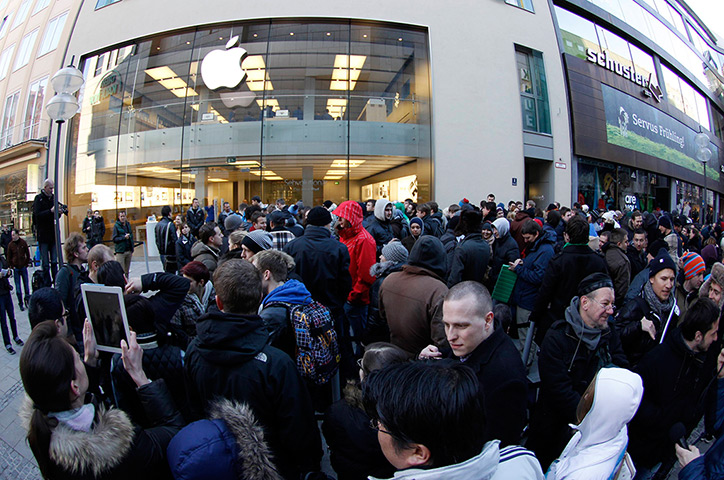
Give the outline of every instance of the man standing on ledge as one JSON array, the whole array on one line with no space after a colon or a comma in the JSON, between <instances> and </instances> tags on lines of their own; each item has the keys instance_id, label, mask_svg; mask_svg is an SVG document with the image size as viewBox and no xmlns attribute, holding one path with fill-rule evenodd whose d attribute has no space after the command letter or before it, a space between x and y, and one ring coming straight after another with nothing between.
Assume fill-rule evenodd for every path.
<instances>
[{"instance_id":1,"label":"man standing on ledge","mask_svg":"<svg viewBox=\"0 0 724 480\"><path fill-rule=\"evenodd\" d=\"M126 220L126 211L119 211L118 215L118 219L114 225L112 238L115 244L115 255L116 259L123 267L127 277L129 274L134 247L132 229L130 223Z\"/></svg>"},{"instance_id":2,"label":"man standing on ledge","mask_svg":"<svg viewBox=\"0 0 724 480\"><path fill-rule=\"evenodd\" d=\"M55 213L54 200L54 182L47 178L40 193L35 196L33 207L33 220L35 227L35 232L36 238L40 252L44 281L46 286L51 286L51 270L52 272L52 281L54 281L57 273L57 267L58 263L54 225L54 217Z\"/></svg>"}]
</instances>

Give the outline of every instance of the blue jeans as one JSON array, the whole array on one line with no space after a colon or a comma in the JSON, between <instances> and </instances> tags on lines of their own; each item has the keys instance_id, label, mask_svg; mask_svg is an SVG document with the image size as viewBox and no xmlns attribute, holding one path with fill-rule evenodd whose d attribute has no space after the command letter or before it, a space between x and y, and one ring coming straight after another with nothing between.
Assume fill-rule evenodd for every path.
<instances>
[{"instance_id":1,"label":"blue jeans","mask_svg":"<svg viewBox=\"0 0 724 480\"><path fill-rule=\"evenodd\" d=\"M9 337L7 323L6 319L9 318L10 322L10 327L12 332L13 338L18 338L16 320L14 314L14 310L10 293L0 295L0 328L2 331L2 335L5 346L11 346L11 338Z\"/></svg>"},{"instance_id":2,"label":"blue jeans","mask_svg":"<svg viewBox=\"0 0 724 480\"><path fill-rule=\"evenodd\" d=\"M27 267L21 267L19 268L15 268L13 273L16 291L17 298L20 305L24 304L23 303L23 296L21 290L21 278L23 284L25 296L29 298L29 280Z\"/></svg>"},{"instance_id":3,"label":"blue jeans","mask_svg":"<svg viewBox=\"0 0 724 480\"><path fill-rule=\"evenodd\" d=\"M350 334L355 355L361 358L362 352L361 341L367 322L367 315L368 305L353 305L348 302L344 303L344 310L347 321L351 331Z\"/></svg>"},{"instance_id":4,"label":"blue jeans","mask_svg":"<svg viewBox=\"0 0 724 480\"><path fill-rule=\"evenodd\" d=\"M57 273L57 267L58 263L57 256L57 250L55 244L43 243L39 243L38 247L40 250L41 263L43 271L45 286L52 286L52 282L55 278ZM51 267L52 269L52 281L51 278Z\"/></svg>"}]
</instances>

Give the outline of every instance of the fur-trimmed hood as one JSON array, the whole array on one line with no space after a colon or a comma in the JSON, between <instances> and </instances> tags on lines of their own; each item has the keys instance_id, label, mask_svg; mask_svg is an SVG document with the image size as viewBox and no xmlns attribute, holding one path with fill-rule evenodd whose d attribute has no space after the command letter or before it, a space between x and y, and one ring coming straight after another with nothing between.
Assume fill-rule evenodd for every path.
<instances>
[{"instance_id":1,"label":"fur-trimmed hood","mask_svg":"<svg viewBox=\"0 0 724 480\"><path fill-rule=\"evenodd\" d=\"M90 475L99 478L106 472L118 466L131 450L134 433L134 428L127 414L121 410L112 408L108 409L99 404L96 408L95 420L89 432L73 430L60 422L54 429L51 438L49 453L50 459L57 467L73 476ZM33 411L32 401L26 394L19 413L25 427L28 428Z\"/></svg>"},{"instance_id":2,"label":"fur-trimmed hood","mask_svg":"<svg viewBox=\"0 0 724 480\"><path fill-rule=\"evenodd\" d=\"M724 266L721 262L717 262L712 265L711 273L708 279L704 282L700 288L699 293L700 298L708 297L710 286L712 281L714 281L724 289ZM724 304L724 296L723 294L717 306L721 309Z\"/></svg>"},{"instance_id":3,"label":"fur-trimmed hood","mask_svg":"<svg viewBox=\"0 0 724 480\"><path fill-rule=\"evenodd\" d=\"M273 462L272 454L265 440L263 430L248 405L224 399L218 399L211 404L209 411L209 419L194 422L183 429L172 439L167 450L169 464L175 478L193 479L198 478L257 480L282 480Z\"/></svg>"}]
</instances>

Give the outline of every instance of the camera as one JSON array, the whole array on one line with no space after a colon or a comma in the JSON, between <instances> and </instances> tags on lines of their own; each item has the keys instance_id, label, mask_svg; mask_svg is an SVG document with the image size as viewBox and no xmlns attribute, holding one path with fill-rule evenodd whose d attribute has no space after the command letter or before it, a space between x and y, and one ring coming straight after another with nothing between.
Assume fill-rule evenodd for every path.
<instances>
[{"instance_id":1,"label":"camera","mask_svg":"<svg viewBox=\"0 0 724 480\"><path fill-rule=\"evenodd\" d=\"M68 206L59 202L58 204L59 212L62 214L68 215Z\"/></svg>"}]
</instances>

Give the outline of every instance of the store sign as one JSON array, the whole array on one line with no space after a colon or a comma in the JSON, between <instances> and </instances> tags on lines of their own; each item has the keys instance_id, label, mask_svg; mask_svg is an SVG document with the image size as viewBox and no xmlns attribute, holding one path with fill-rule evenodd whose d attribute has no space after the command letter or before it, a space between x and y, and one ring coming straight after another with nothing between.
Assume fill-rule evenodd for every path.
<instances>
[{"instance_id":1,"label":"store sign","mask_svg":"<svg viewBox=\"0 0 724 480\"><path fill-rule=\"evenodd\" d=\"M586 51L586 58L588 61L606 69L644 88L644 95L652 97L658 102L662 102L663 94L660 88L651 74L647 78L635 72L632 66L625 66L613 59L608 51L598 52L589 47Z\"/></svg>"},{"instance_id":2,"label":"store sign","mask_svg":"<svg viewBox=\"0 0 724 480\"><path fill-rule=\"evenodd\" d=\"M241 62L248 54L246 50L237 46L239 36L234 36L227 42L225 50L219 49L213 50L206 55L203 60L201 66L201 72L202 78L205 84L209 89L214 90L224 87L230 89L234 89L246 79L247 73L241 67Z\"/></svg>"},{"instance_id":3,"label":"store sign","mask_svg":"<svg viewBox=\"0 0 724 480\"><path fill-rule=\"evenodd\" d=\"M630 210L636 210L638 206L638 198L634 195L625 195L624 200L625 208L629 209Z\"/></svg>"},{"instance_id":4,"label":"store sign","mask_svg":"<svg viewBox=\"0 0 724 480\"><path fill-rule=\"evenodd\" d=\"M648 104L605 84L601 84L605 113L608 143L616 145L650 155L675 164L703 175L703 164L695 158L698 148L694 140L697 132L665 113ZM716 181L719 181L718 148L711 142L709 146L713 153L710 167L707 171L708 176Z\"/></svg>"},{"instance_id":5,"label":"store sign","mask_svg":"<svg viewBox=\"0 0 724 480\"><path fill-rule=\"evenodd\" d=\"M98 84L94 93L90 97L90 104L95 105L108 98L114 96L119 93L122 85L121 77L114 69L105 75Z\"/></svg>"}]
</instances>

